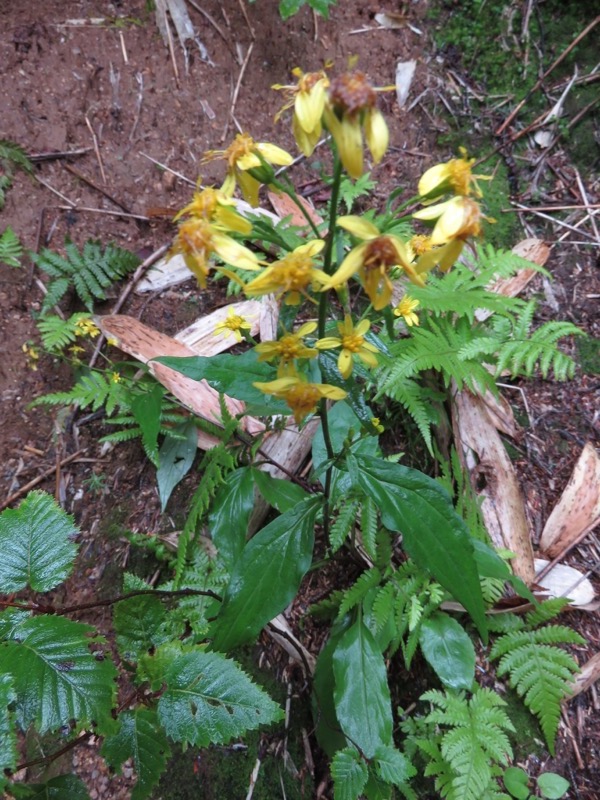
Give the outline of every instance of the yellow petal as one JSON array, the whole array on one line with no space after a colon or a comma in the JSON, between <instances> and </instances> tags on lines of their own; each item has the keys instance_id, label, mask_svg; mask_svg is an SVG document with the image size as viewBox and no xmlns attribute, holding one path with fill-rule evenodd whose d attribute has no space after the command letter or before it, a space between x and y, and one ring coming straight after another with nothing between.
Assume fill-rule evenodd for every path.
<instances>
[{"instance_id":1,"label":"yellow petal","mask_svg":"<svg viewBox=\"0 0 600 800\"><path fill-rule=\"evenodd\" d=\"M340 388L325 384L315 384L323 397L334 400L339 400L343 399L347 396L347 392Z\"/></svg>"},{"instance_id":2,"label":"yellow petal","mask_svg":"<svg viewBox=\"0 0 600 800\"><path fill-rule=\"evenodd\" d=\"M228 207L220 207L216 213L216 218L221 225L229 230L246 235L252 231L252 226L249 220L245 219L233 209Z\"/></svg>"},{"instance_id":3,"label":"yellow petal","mask_svg":"<svg viewBox=\"0 0 600 800\"><path fill-rule=\"evenodd\" d=\"M299 148L306 157L310 157L312 154L318 142L322 132L321 124L319 124L308 134L301 126L296 116L294 115L292 122L294 137Z\"/></svg>"},{"instance_id":4,"label":"yellow petal","mask_svg":"<svg viewBox=\"0 0 600 800\"><path fill-rule=\"evenodd\" d=\"M369 245L365 243L353 249L346 257L336 272L328 279L327 283L323 286L323 290L327 290L341 285L349 280L359 269L362 265L364 252Z\"/></svg>"},{"instance_id":5,"label":"yellow petal","mask_svg":"<svg viewBox=\"0 0 600 800\"><path fill-rule=\"evenodd\" d=\"M340 121L332 110L326 108L324 112L325 121L338 149L340 158L345 169L353 179L359 178L363 173L363 148L361 127L358 119L353 120L345 118Z\"/></svg>"},{"instance_id":6,"label":"yellow petal","mask_svg":"<svg viewBox=\"0 0 600 800\"><path fill-rule=\"evenodd\" d=\"M369 240L375 238L380 235L378 228L370 221L355 215L339 216L336 223L338 225L351 233L358 238L365 240Z\"/></svg>"},{"instance_id":7,"label":"yellow petal","mask_svg":"<svg viewBox=\"0 0 600 800\"><path fill-rule=\"evenodd\" d=\"M220 189L220 191L223 195L227 197L231 197L234 193L236 184L235 176L233 172L228 172L225 179L223 184Z\"/></svg>"},{"instance_id":8,"label":"yellow petal","mask_svg":"<svg viewBox=\"0 0 600 800\"><path fill-rule=\"evenodd\" d=\"M442 216L438 219L431 236L431 245L443 244L454 238L461 233L465 225L467 214L467 209L465 205L462 201L464 198L460 197L456 197L448 201L447 207Z\"/></svg>"},{"instance_id":9,"label":"yellow petal","mask_svg":"<svg viewBox=\"0 0 600 800\"><path fill-rule=\"evenodd\" d=\"M283 166L289 166L294 160L291 155L281 148L269 143L257 143L256 148L265 159L272 164Z\"/></svg>"},{"instance_id":10,"label":"yellow petal","mask_svg":"<svg viewBox=\"0 0 600 800\"><path fill-rule=\"evenodd\" d=\"M364 336L370 327L370 320L361 320L358 324L354 329L354 333L360 336Z\"/></svg>"},{"instance_id":11,"label":"yellow petal","mask_svg":"<svg viewBox=\"0 0 600 800\"><path fill-rule=\"evenodd\" d=\"M349 350L343 349L340 354L338 360L338 368L343 378L346 379L351 375L352 371L352 355Z\"/></svg>"},{"instance_id":12,"label":"yellow petal","mask_svg":"<svg viewBox=\"0 0 600 800\"><path fill-rule=\"evenodd\" d=\"M447 209L452 200L448 200L448 201L430 206L413 213L414 218L426 221L430 221L438 219Z\"/></svg>"},{"instance_id":13,"label":"yellow petal","mask_svg":"<svg viewBox=\"0 0 600 800\"><path fill-rule=\"evenodd\" d=\"M368 366L372 368L376 367L378 364L377 358L374 354L363 349L356 354Z\"/></svg>"},{"instance_id":14,"label":"yellow petal","mask_svg":"<svg viewBox=\"0 0 600 800\"><path fill-rule=\"evenodd\" d=\"M217 232L213 232L212 242L214 250L223 260L232 265L242 269L253 270L259 270L260 266L256 255L250 250L224 234Z\"/></svg>"},{"instance_id":15,"label":"yellow petal","mask_svg":"<svg viewBox=\"0 0 600 800\"><path fill-rule=\"evenodd\" d=\"M333 349L341 346L343 344L339 338L331 337L325 337L320 339L315 343L315 347L320 350Z\"/></svg>"},{"instance_id":16,"label":"yellow petal","mask_svg":"<svg viewBox=\"0 0 600 800\"><path fill-rule=\"evenodd\" d=\"M325 245L325 241L322 239L316 239L308 242L295 248L294 253L298 254L307 255L308 257L312 257L317 254L323 249Z\"/></svg>"},{"instance_id":17,"label":"yellow petal","mask_svg":"<svg viewBox=\"0 0 600 800\"><path fill-rule=\"evenodd\" d=\"M261 161L259 157L254 153L247 153L237 159L235 163L237 168L244 171L251 169L256 168L261 166Z\"/></svg>"},{"instance_id":18,"label":"yellow petal","mask_svg":"<svg viewBox=\"0 0 600 800\"><path fill-rule=\"evenodd\" d=\"M375 164L378 164L386 153L389 143L389 133L387 125L383 116L377 109L373 109L370 113L367 113L364 124L365 138Z\"/></svg>"},{"instance_id":19,"label":"yellow petal","mask_svg":"<svg viewBox=\"0 0 600 800\"><path fill-rule=\"evenodd\" d=\"M317 126L320 126L325 100L325 88L324 81L320 80L309 92L299 91L296 95L294 107L295 114L302 129L307 133L313 132Z\"/></svg>"},{"instance_id":20,"label":"yellow petal","mask_svg":"<svg viewBox=\"0 0 600 800\"><path fill-rule=\"evenodd\" d=\"M434 166L427 170L422 176L418 185L418 192L420 196L425 196L441 189L449 176L448 164L442 163Z\"/></svg>"},{"instance_id":21,"label":"yellow petal","mask_svg":"<svg viewBox=\"0 0 600 800\"><path fill-rule=\"evenodd\" d=\"M316 322L312 321L304 323L297 331L295 335L301 338L315 331L318 327Z\"/></svg>"},{"instance_id":22,"label":"yellow petal","mask_svg":"<svg viewBox=\"0 0 600 800\"><path fill-rule=\"evenodd\" d=\"M259 203L259 195L260 183L254 178L246 172L240 170L236 173L238 182L244 198L253 207L258 207Z\"/></svg>"},{"instance_id":23,"label":"yellow petal","mask_svg":"<svg viewBox=\"0 0 600 800\"><path fill-rule=\"evenodd\" d=\"M253 386L265 393L272 394L284 392L298 383L298 379L293 377L283 377L270 382L254 382Z\"/></svg>"}]
</instances>

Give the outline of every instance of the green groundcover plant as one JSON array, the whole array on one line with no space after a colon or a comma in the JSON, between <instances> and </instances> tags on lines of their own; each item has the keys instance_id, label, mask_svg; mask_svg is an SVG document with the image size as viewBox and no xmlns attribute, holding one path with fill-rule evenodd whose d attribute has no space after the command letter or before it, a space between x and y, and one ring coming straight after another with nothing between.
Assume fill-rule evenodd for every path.
<instances>
[{"instance_id":1,"label":"green groundcover plant","mask_svg":"<svg viewBox=\"0 0 600 800\"><path fill-rule=\"evenodd\" d=\"M93 734L102 737L102 755L115 770L131 758L137 778L132 800L148 797L167 766L171 742L200 747L229 742L248 731L280 721L284 712L237 664L231 652L256 640L264 626L292 602L313 562L317 535L328 560L349 552L364 566L355 582L336 587L314 611L330 621L330 632L310 679L315 736L329 758L335 799L420 797L429 792L451 800L506 798L524 785L510 769L514 726L500 692L478 683L477 658L486 655L539 721L548 749L553 752L560 708L578 664L562 646L583 642L568 626L550 623L567 601L538 602L509 568L510 555L492 548L456 454L447 462L437 454L436 435L451 388L495 392L499 374L571 377L574 363L557 347L561 339L580 332L567 322L550 322L533 329L534 303L490 292L490 282L532 265L513 255L477 243L485 213L482 183L466 153L426 170L414 196L400 204L394 191L382 211L370 208L360 215L340 214L341 193L365 175L365 144L377 164L388 147L388 127L377 107L377 91L358 70L336 76L296 71L294 85L283 86L298 148L308 157L326 132L332 159L331 200L322 224L307 212L287 178L274 170L292 164L290 153L240 133L226 150L207 152L204 160L225 159L228 173L221 188L200 187L176 218L179 226L172 253L181 253L202 286L220 279L252 299L272 295L280 302L279 338L255 344L246 319L231 312L217 331L249 344L239 355L157 359L195 381L205 380L222 394L221 419L207 424L167 403L164 390L148 376L139 381L121 364L81 375L73 390L40 400L101 408L140 435L147 453L157 465L163 509L175 484L193 466L197 425L215 435L220 443L205 454L168 580L153 588L131 573L124 576L123 594L110 600L116 653L98 631L81 620L82 606L61 606L45 596L69 578L77 553L77 528L49 496L36 491L0 517L0 586L9 593L33 592L33 600L11 598L0 615L0 789L10 796L86 797L84 786L73 775L53 778L40 788L11 781L20 764L18 736L33 727L40 733L61 731L69 744ZM250 438L225 402L224 394L245 402L245 413L262 418L270 429L285 424L300 429L316 416L310 480L275 479L262 469L261 437ZM401 407L444 473L439 481L383 452L381 440L387 424L399 424ZM304 228L239 214L233 197L236 185L254 207L262 183L290 196L306 219ZM55 353L98 331L85 313L57 321L46 312L39 324L44 349ZM399 671L414 676L415 659L430 666L430 685L409 712L397 707ZM57 286L56 303L89 255L71 249L68 262L42 255ZM488 612L507 591L531 604L527 615ZM272 508L267 524L250 536L250 521L257 493ZM76 291L88 307L104 290L88 283ZM118 671L127 676L130 693L117 703ZM214 547L206 551L199 539L200 524L207 526ZM116 269L112 253L105 251L107 281Z\"/></svg>"}]
</instances>

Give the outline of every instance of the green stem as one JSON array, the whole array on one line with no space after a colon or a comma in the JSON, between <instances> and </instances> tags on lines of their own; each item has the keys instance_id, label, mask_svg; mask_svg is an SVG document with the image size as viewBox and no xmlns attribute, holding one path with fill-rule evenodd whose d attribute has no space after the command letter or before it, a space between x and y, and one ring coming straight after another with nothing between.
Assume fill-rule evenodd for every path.
<instances>
[{"instance_id":1,"label":"green stem","mask_svg":"<svg viewBox=\"0 0 600 800\"><path fill-rule=\"evenodd\" d=\"M329 218L329 226L324 254L324 273L331 275L332 258L336 232L335 228L337 216L342 167L338 153L334 149L334 169ZM323 436L328 459L332 461L335 457L329 429L326 401L323 397L319 405L319 413L321 420ZM329 506L333 466L331 465L327 468L324 489L324 504L323 509L324 531L328 538L329 532ZM321 292L319 303L318 328L318 338L324 338L327 319L328 304L326 292Z\"/></svg>"},{"instance_id":2,"label":"green stem","mask_svg":"<svg viewBox=\"0 0 600 800\"><path fill-rule=\"evenodd\" d=\"M316 225L301 202L292 184L287 181L285 184L279 181L275 180L271 184L290 197L304 217L317 238L321 238L321 235Z\"/></svg>"}]
</instances>

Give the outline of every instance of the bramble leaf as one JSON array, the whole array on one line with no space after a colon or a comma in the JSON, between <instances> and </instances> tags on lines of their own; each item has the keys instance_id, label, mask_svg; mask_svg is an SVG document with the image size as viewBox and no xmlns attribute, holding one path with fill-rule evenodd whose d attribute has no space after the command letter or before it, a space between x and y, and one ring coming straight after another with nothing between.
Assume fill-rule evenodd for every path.
<instances>
[{"instance_id":1,"label":"bramble leaf","mask_svg":"<svg viewBox=\"0 0 600 800\"><path fill-rule=\"evenodd\" d=\"M23 731L34 722L40 734L57 729L64 725L70 726L75 720L77 730L96 723L100 732L108 730L113 722L111 715L116 689L115 681L116 671L111 660L98 651L98 655L91 652L89 634L95 631L93 627L58 616L41 615L23 619L10 630L6 639L0 643L0 672L12 675L16 698L15 718Z\"/></svg>"},{"instance_id":2,"label":"bramble leaf","mask_svg":"<svg viewBox=\"0 0 600 800\"><path fill-rule=\"evenodd\" d=\"M361 795L368 778L368 771L366 763L354 747L348 747L336 753L331 764L331 772L334 782L334 800L355 800Z\"/></svg>"},{"instance_id":3,"label":"bramble leaf","mask_svg":"<svg viewBox=\"0 0 600 800\"><path fill-rule=\"evenodd\" d=\"M14 770L16 766L17 753L16 744L16 734L14 722L14 715L9 706L15 701L16 697L13 687L13 682L10 675L0 675L0 793L6 783L5 770Z\"/></svg>"},{"instance_id":4,"label":"bramble leaf","mask_svg":"<svg viewBox=\"0 0 600 800\"><path fill-rule=\"evenodd\" d=\"M0 584L3 592L15 592L27 587L39 592L49 591L67 578L71 572L77 549L72 540L80 533L73 523L72 517L64 512L47 493L35 491L30 493L17 509L7 509L0 516Z\"/></svg>"},{"instance_id":5,"label":"bramble leaf","mask_svg":"<svg viewBox=\"0 0 600 800\"><path fill-rule=\"evenodd\" d=\"M144 800L150 793L164 771L170 754L170 747L166 736L159 723L156 711L138 708L133 712L125 712L118 715L119 729L114 735L106 738L101 750L101 754L113 768L118 769L126 759L132 758L137 778L137 782L132 792L131 800Z\"/></svg>"},{"instance_id":6,"label":"bramble leaf","mask_svg":"<svg viewBox=\"0 0 600 800\"><path fill-rule=\"evenodd\" d=\"M158 714L160 722L169 736L175 741L186 742L202 747L212 744L222 744L243 733L282 719L283 713L276 703L245 674L236 663L219 653L197 650L184 652L170 663L165 673L166 689L158 702Z\"/></svg>"}]
</instances>

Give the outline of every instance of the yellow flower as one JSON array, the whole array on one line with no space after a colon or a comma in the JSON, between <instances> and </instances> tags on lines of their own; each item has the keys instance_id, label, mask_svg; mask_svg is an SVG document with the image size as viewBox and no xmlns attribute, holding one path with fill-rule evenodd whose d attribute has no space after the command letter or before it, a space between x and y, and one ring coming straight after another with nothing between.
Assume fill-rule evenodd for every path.
<instances>
[{"instance_id":1,"label":"yellow flower","mask_svg":"<svg viewBox=\"0 0 600 800\"><path fill-rule=\"evenodd\" d=\"M328 100L324 109L324 121L337 146L343 166L353 179L359 178L363 173L363 132L374 162L379 164L387 149L389 141L389 133L384 117L376 107L376 92L386 90L388 86L378 90L371 86L363 72L356 71L340 75L331 82Z\"/></svg>"},{"instance_id":2,"label":"yellow flower","mask_svg":"<svg viewBox=\"0 0 600 800\"><path fill-rule=\"evenodd\" d=\"M242 316L236 314L232 306L229 306L228 313L226 319L215 326L214 336L221 334L225 337L233 335L238 343L243 339L242 331L247 330L251 330L251 324Z\"/></svg>"},{"instance_id":3,"label":"yellow flower","mask_svg":"<svg viewBox=\"0 0 600 800\"><path fill-rule=\"evenodd\" d=\"M121 382L121 376L119 372L118 371L114 371L111 375L111 381L116 384L117 383Z\"/></svg>"},{"instance_id":4,"label":"yellow flower","mask_svg":"<svg viewBox=\"0 0 600 800\"><path fill-rule=\"evenodd\" d=\"M112 337L108 337L106 341L109 346L118 346L118 341L116 338Z\"/></svg>"},{"instance_id":5,"label":"yellow flower","mask_svg":"<svg viewBox=\"0 0 600 800\"><path fill-rule=\"evenodd\" d=\"M345 391L337 387L326 384L309 383L303 376L289 376L265 383L257 382L252 384L264 393L273 395L284 400L291 409L297 425L309 414L315 411L320 400L324 398L335 400L342 400L348 395Z\"/></svg>"},{"instance_id":6,"label":"yellow flower","mask_svg":"<svg viewBox=\"0 0 600 800\"><path fill-rule=\"evenodd\" d=\"M403 317L406 325L410 327L414 325L418 327L419 323L418 315L413 310L419 305L419 301L414 299L407 295L406 294L394 309L394 315L398 317Z\"/></svg>"},{"instance_id":7,"label":"yellow flower","mask_svg":"<svg viewBox=\"0 0 600 800\"><path fill-rule=\"evenodd\" d=\"M321 270L314 266L313 256L317 255L323 248L325 244L323 240L311 240L297 248L269 266L256 278L246 285L244 290L247 296L261 296L267 294L274 293L278 296L285 295L285 305L296 305L300 303L301 295L310 300L307 290L309 286L316 288L328 280L328 276Z\"/></svg>"},{"instance_id":8,"label":"yellow flower","mask_svg":"<svg viewBox=\"0 0 600 800\"><path fill-rule=\"evenodd\" d=\"M225 159L227 163L227 174L221 190L228 197L232 196L237 182L245 199L254 207L259 205L258 194L261 183L269 183L274 176L274 172L269 165L273 164L283 166L289 166L293 160L292 156L282 149L272 144L255 142L252 137L245 133L237 134L232 144L224 150L211 150L206 152L203 159L203 163L218 159Z\"/></svg>"},{"instance_id":9,"label":"yellow flower","mask_svg":"<svg viewBox=\"0 0 600 800\"><path fill-rule=\"evenodd\" d=\"M202 288L206 288L206 280L210 271L209 257L214 253L227 263L239 268L249 270L260 270L258 258L253 252L230 237L219 226L199 217L191 217L183 222L180 226L170 254L182 253L186 264L190 270L196 277Z\"/></svg>"},{"instance_id":10,"label":"yellow flower","mask_svg":"<svg viewBox=\"0 0 600 800\"><path fill-rule=\"evenodd\" d=\"M375 310L380 310L390 303L393 287L388 272L395 267L401 267L413 283L423 286L424 281L411 264L411 259L405 244L396 236L389 234L381 234L378 228L367 220L352 215L338 218L337 223L363 241L348 254L336 271L322 288L326 290L342 285L358 272L364 288Z\"/></svg>"},{"instance_id":11,"label":"yellow flower","mask_svg":"<svg viewBox=\"0 0 600 800\"><path fill-rule=\"evenodd\" d=\"M213 224L221 230L232 231L246 235L252 231L252 224L235 210L235 201L228 197L222 192L211 187L207 187L195 192L192 201L177 213L173 220L175 221L184 216L199 218Z\"/></svg>"},{"instance_id":12,"label":"yellow flower","mask_svg":"<svg viewBox=\"0 0 600 800\"><path fill-rule=\"evenodd\" d=\"M340 347L342 348L338 361L338 368L343 378L348 379L352 373L353 365L353 357L356 356L368 366L373 367L377 366L377 348L365 340L365 335L370 327L370 322L366 320L361 320L355 328L351 316L346 315L343 322L338 322L337 326L341 337L326 337L317 341L316 346L320 350Z\"/></svg>"},{"instance_id":13,"label":"yellow flower","mask_svg":"<svg viewBox=\"0 0 600 800\"><path fill-rule=\"evenodd\" d=\"M374 429L379 433L383 433L385 429L384 427L381 423L379 418L375 417L374 417L372 418L371 418L370 422Z\"/></svg>"},{"instance_id":14,"label":"yellow flower","mask_svg":"<svg viewBox=\"0 0 600 800\"><path fill-rule=\"evenodd\" d=\"M293 125L294 137L299 148L307 157L311 155L321 135L322 129L321 121L325 105L326 95L326 90L329 85L329 80L324 71L308 73L303 73L301 69L296 68L291 72L299 79L295 86L275 84L272 88L283 91L288 95L289 99L276 115L275 122L281 117L282 113L293 105L294 106Z\"/></svg>"},{"instance_id":15,"label":"yellow flower","mask_svg":"<svg viewBox=\"0 0 600 800\"><path fill-rule=\"evenodd\" d=\"M27 358L29 368L33 371L37 371L38 367L36 362L39 360L40 356L39 350L36 346L27 342L22 345L22 350L25 354Z\"/></svg>"},{"instance_id":16,"label":"yellow flower","mask_svg":"<svg viewBox=\"0 0 600 800\"><path fill-rule=\"evenodd\" d=\"M426 171L421 178L418 185L418 193L424 197L435 197L450 191L457 195L465 196L472 193L477 197L483 196L476 180L491 180L491 176L473 175L471 169L477 159L467 159L465 148L460 148L462 158L455 158L445 163L437 164Z\"/></svg>"},{"instance_id":17,"label":"yellow flower","mask_svg":"<svg viewBox=\"0 0 600 800\"><path fill-rule=\"evenodd\" d=\"M442 203L426 207L414 213L413 217L426 221L436 221L430 240L432 246L443 244L455 239L465 239L470 236L479 236L481 232L480 221L483 217L479 204L470 198L462 196L456 196Z\"/></svg>"},{"instance_id":18,"label":"yellow flower","mask_svg":"<svg viewBox=\"0 0 600 800\"><path fill-rule=\"evenodd\" d=\"M87 318L83 318L76 321L75 332L76 336L88 336L91 338L97 337L100 333L99 329L91 319Z\"/></svg>"},{"instance_id":19,"label":"yellow flower","mask_svg":"<svg viewBox=\"0 0 600 800\"><path fill-rule=\"evenodd\" d=\"M319 354L315 348L307 347L304 343L303 338L316 330L317 322L306 322L294 333L286 332L282 337L275 341L267 341L255 346L255 350L259 353L258 361L271 361L275 359L279 359L278 377L288 376L293 373L293 362L298 359L305 358L314 358Z\"/></svg>"}]
</instances>

